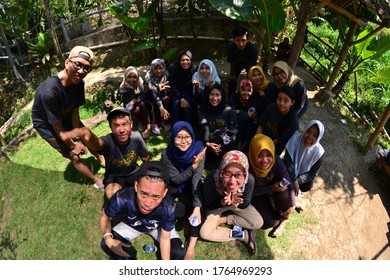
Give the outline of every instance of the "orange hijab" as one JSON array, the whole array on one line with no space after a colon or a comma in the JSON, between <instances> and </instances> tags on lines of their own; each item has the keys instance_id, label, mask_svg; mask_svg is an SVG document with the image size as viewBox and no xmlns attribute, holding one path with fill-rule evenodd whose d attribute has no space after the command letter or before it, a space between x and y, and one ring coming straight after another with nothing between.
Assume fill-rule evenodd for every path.
<instances>
[{"instance_id":1,"label":"orange hijab","mask_svg":"<svg viewBox=\"0 0 390 280\"><path fill-rule=\"evenodd\" d=\"M265 90L270 82L265 75L263 70L260 66L256 65L254 66L252 66L249 70L248 77L251 81L256 92L263 91ZM254 70L259 70L261 74L264 78L263 83L260 85L255 85L253 82L253 74Z\"/></svg>"},{"instance_id":2,"label":"orange hijab","mask_svg":"<svg viewBox=\"0 0 390 280\"><path fill-rule=\"evenodd\" d=\"M264 178L262 177L268 176L267 175L275 163L275 148L274 143L271 138L263 134L256 134L252 139L250 143L248 155L250 166L254 176ZM265 170L260 168L258 162L258 157L262 150L268 150L271 154L273 158L272 162L269 168Z\"/></svg>"}]
</instances>

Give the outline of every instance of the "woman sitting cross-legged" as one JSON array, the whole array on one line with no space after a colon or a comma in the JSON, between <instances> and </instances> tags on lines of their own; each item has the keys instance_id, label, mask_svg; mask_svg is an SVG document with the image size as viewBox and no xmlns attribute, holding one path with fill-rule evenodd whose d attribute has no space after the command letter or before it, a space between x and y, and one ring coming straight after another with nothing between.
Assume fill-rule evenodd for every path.
<instances>
[{"instance_id":1,"label":"woman sitting cross-legged","mask_svg":"<svg viewBox=\"0 0 390 280\"><path fill-rule=\"evenodd\" d=\"M206 212L206 218L200 230L200 235L203 239L218 242L225 242L239 240L246 244L252 254L256 254L256 243L254 230L260 228L263 224L263 219L253 206L250 203L252 196L254 182L254 178L249 172L249 164L246 155L240 151L233 150L226 153L223 157L218 169L208 175L202 187L202 207ZM223 224L234 226L238 226L243 230L233 231L229 228L220 225ZM242 237L235 237L234 232Z\"/></svg>"}]
</instances>

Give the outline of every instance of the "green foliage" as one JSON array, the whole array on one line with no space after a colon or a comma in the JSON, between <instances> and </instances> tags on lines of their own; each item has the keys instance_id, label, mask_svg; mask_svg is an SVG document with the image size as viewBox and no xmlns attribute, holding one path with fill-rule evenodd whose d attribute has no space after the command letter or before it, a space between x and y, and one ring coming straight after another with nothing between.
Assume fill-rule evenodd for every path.
<instances>
[{"instance_id":1,"label":"green foliage","mask_svg":"<svg viewBox=\"0 0 390 280\"><path fill-rule=\"evenodd\" d=\"M28 52L34 56L38 56L41 60L42 64L44 64L48 61L50 61L50 54L54 48L54 44L51 38L50 33L46 32L47 33L39 33L38 35L37 42L36 44L28 42L27 42L30 47L29 51Z\"/></svg>"},{"instance_id":2,"label":"green foliage","mask_svg":"<svg viewBox=\"0 0 390 280\"><path fill-rule=\"evenodd\" d=\"M390 82L390 67L387 67L387 68L380 70L376 73L377 75L378 76L371 77L370 80L371 82L376 83L389 84Z\"/></svg>"},{"instance_id":3,"label":"green foliage","mask_svg":"<svg viewBox=\"0 0 390 280\"><path fill-rule=\"evenodd\" d=\"M282 30L285 24L286 15L280 2L276 0L230 1L212 0L209 2L213 7L225 15L233 19L249 22L255 30L261 41L262 41L265 53L270 53L273 40L273 34ZM259 21L258 26L251 22L256 14ZM264 28L266 32L264 36L260 28Z\"/></svg>"},{"instance_id":4,"label":"green foliage","mask_svg":"<svg viewBox=\"0 0 390 280\"><path fill-rule=\"evenodd\" d=\"M254 7L252 1L247 1L241 0L243 1L226 0L228 1L222 0L209 0L210 3L216 10L230 18L243 21L246 21L253 18L254 15L253 10L254 12Z\"/></svg>"},{"instance_id":5,"label":"green foliage","mask_svg":"<svg viewBox=\"0 0 390 280\"><path fill-rule=\"evenodd\" d=\"M8 130L6 132L4 136L4 138L7 143L9 142L17 136L24 130L28 127L32 125L31 114L31 110L28 110L21 115L13 126Z\"/></svg>"}]
</instances>

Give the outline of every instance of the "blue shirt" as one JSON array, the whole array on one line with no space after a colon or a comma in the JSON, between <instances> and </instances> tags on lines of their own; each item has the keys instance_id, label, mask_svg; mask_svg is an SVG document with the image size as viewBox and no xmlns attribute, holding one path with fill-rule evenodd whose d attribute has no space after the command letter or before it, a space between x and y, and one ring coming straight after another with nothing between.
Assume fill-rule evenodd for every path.
<instances>
[{"instance_id":1,"label":"blue shirt","mask_svg":"<svg viewBox=\"0 0 390 280\"><path fill-rule=\"evenodd\" d=\"M172 199L167 196L164 197L160 205L150 213L146 215L143 214L139 211L136 199L136 193L134 187L130 187L119 190L115 193L104 207L105 215L110 218L121 217L121 221L140 232L147 233L160 227L166 231L169 232L174 229L176 217L175 214L175 205Z\"/></svg>"}]
</instances>

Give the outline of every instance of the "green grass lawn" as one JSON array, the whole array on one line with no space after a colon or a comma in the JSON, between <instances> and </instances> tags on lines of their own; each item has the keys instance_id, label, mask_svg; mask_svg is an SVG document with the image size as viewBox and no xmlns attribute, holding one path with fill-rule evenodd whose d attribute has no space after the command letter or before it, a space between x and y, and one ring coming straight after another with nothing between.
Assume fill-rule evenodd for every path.
<instances>
[{"instance_id":1,"label":"green grass lawn","mask_svg":"<svg viewBox=\"0 0 390 280\"><path fill-rule=\"evenodd\" d=\"M103 201L103 193L94 188L91 182L76 171L67 159L65 159L36 134L26 140L15 150L7 153L9 158L0 162L0 198L0 259L33 260L104 260L108 258L100 248L101 233L99 225L99 219ZM253 256L248 253L245 247L241 242L215 243L199 240L196 249L196 259L206 260L213 259L227 260L240 259L302 259L298 252L290 252L289 247L296 237L294 233L299 227L306 227L317 223L309 212L305 211L299 215L295 213L291 216L284 235L276 240L267 236L269 231L257 230L258 256ZM164 132L159 136L152 136L146 140L154 159L159 159L161 150L165 148L169 139L169 133ZM142 246L153 241L149 236L142 236L133 242L139 259L156 259L156 255L143 253ZM97 173L103 176L104 170L100 168L98 162L91 154L83 156L83 160ZM103 135L109 133L108 123L104 121L92 130L98 135ZM179 233L183 238L183 231L179 228Z\"/></svg>"}]
</instances>

